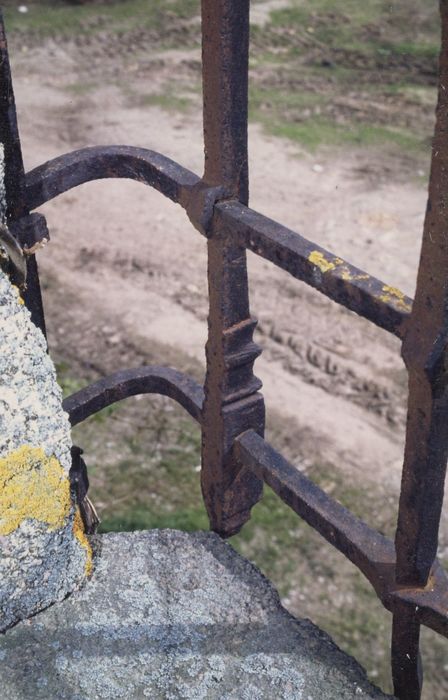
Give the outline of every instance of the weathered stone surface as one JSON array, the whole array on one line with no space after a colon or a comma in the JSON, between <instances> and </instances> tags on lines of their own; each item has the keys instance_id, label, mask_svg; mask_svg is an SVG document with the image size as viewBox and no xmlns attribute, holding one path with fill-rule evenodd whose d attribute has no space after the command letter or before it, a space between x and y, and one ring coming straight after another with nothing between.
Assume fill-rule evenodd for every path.
<instances>
[{"instance_id":1,"label":"weathered stone surface","mask_svg":"<svg viewBox=\"0 0 448 700\"><path fill-rule=\"evenodd\" d=\"M46 351L45 340L40 330L34 326L16 288L12 286L4 272L0 269L0 631L63 598L84 580L89 566L90 550L82 529L82 525L71 501L68 473L71 465L69 420L62 409L62 397L53 364Z\"/></svg>"},{"instance_id":2,"label":"weathered stone surface","mask_svg":"<svg viewBox=\"0 0 448 700\"><path fill-rule=\"evenodd\" d=\"M342 700L350 698L378 699L387 697L369 684L360 666L336 647L329 637L309 622L296 620L281 607L277 593L260 572L213 533L187 533L165 530L136 533L103 535L95 539L98 552L93 576L81 590L30 620L20 623L0 638L0 685L3 700L42 699L75 700L129 698L217 700Z\"/></svg>"}]
</instances>

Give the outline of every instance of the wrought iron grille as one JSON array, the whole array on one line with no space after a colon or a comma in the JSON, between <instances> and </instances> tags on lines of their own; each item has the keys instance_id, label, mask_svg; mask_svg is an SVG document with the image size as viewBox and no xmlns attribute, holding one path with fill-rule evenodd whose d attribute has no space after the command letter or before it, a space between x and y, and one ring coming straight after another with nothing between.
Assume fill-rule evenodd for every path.
<instances>
[{"instance_id":1,"label":"wrought iron grille","mask_svg":"<svg viewBox=\"0 0 448 700\"><path fill-rule=\"evenodd\" d=\"M262 493L263 481L291 508L365 574L383 605L392 613L392 672L396 696L402 700L415 700L421 696L422 675L419 653L419 631L422 624L448 637L448 579L436 557L448 448L448 89L448 1L441 0L442 38L438 107L422 251L414 300L283 226L248 208L247 102L248 86L249 0L202 0L203 74L205 170L202 178L162 155L148 150L123 146L85 148L56 158L25 174L22 159L4 27L0 26L0 139L5 149L7 210L9 228L21 246L31 248L49 234L43 215L30 212L54 197L82 183L101 178L131 178L152 187L183 207L195 228L208 239L209 333L206 349L207 370L204 388L177 370L156 366L128 369L100 380L66 399L64 405L74 426L109 404L135 394L156 393L167 395L182 405L202 427L202 493L212 529L226 538L240 530ZM409 374L408 418L398 521L394 543L364 523L313 483L263 439L264 407L260 381L253 375L253 365L261 350L252 340L256 322L249 312L246 248L402 340L402 355ZM35 322L46 333L36 260L31 254L24 298Z\"/></svg>"}]
</instances>

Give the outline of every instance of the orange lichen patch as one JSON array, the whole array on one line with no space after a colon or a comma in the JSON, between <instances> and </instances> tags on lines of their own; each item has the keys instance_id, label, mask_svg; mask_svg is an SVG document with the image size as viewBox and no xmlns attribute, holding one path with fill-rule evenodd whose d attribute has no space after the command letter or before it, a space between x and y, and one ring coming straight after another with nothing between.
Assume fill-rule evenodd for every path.
<instances>
[{"instance_id":1,"label":"orange lichen patch","mask_svg":"<svg viewBox=\"0 0 448 700\"><path fill-rule=\"evenodd\" d=\"M411 311L411 305L405 301L405 296L403 292L396 288L388 285L383 285L382 290L385 293L378 298L385 303L392 304L400 310L405 311Z\"/></svg>"},{"instance_id":2,"label":"orange lichen patch","mask_svg":"<svg viewBox=\"0 0 448 700\"><path fill-rule=\"evenodd\" d=\"M18 301L20 305L24 305L24 301L21 295L20 289L15 285L12 285L13 289L15 289L17 293L18 299Z\"/></svg>"},{"instance_id":3,"label":"orange lichen patch","mask_svg":"<svg viewBox=\"0 0 448 700\"><path fill-rule=\"evenodd\" d=\"M93 568L93 561L92 550L89 542L85 533L83 522L78 508L76 508L75 516L73 526L73 531L74 535L86 552L86 559L85 570L86 576L90 576L92 572Z\"/></svg>"},{"instance_id":4,"label":"orange lichen patch","mask_svg":"<svg viewBox=\"0 0 448 700\"><path fill-rule=\"evenodd\" d=\"M331 260L327 260L322 252L316 250L311 252L308 258L309 261L320 269L320 271L324 273L328 271L333 270L339 265L343 264L345 262L339 258L334 258Z\"/></svg>"},{"instance_id":5,"label":"orange lichen patch","mask_svg":"<svg viewBox=\"0 0 448 700\"><path fill-rule=\"evenodd\" d=\"M48 525L50 529L56 529L63 526L70 513L71 502L69 480L58 460L54 457L47 457L43 449L24 445L0 459L0 535L8 535L19 527L24 520L34 519Z\"/></svg>"}]
</instances>

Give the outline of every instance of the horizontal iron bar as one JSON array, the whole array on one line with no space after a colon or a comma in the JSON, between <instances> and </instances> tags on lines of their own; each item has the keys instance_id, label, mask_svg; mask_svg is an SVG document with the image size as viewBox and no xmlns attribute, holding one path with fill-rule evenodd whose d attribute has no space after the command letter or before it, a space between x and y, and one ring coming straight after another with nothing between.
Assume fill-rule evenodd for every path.
<instances>
[{"instance_id":1,"label":"horizontal iron bar","mask_svg":"<svg viewBox=\"0 0 448 700\"><path fill-rule=\"evenodd\" d=\"M131 396L148 393L165 395L176 401L197 421L201 422L203 400L204 396L203 389L194 379L174 369L157 366L145 366L118 372L108 376L86 387L66 398L63 402L63 408L68 413L71 425L74 426L106 407Z\"/></svg>"},{"instance_id":2,"label":"horizontal iron bar","mask_svg":"<svg viewBox=\"0 0 448 700\"><path fill-rule=\"evenodd\" d=\"M434 568L430 584L424 589L405 589L396 586L395 579L396 556L393 542L370 527L329 496L260 437L255 431L249 430L236 438L234 445L235 456L243 466L250 469L273 489L275 493L314 529L358 567L370 582L385 607L393 613L395 606L406 604L418 621L444 636L448 636L448 578L437 561Z\"/></svg>"},{"instance_id":3,"label":"horizontal iron bar","mask_svg":"<svg viewBox=\"0 0 448 700\"><path fill-rule=\"evenodd\" d=\"M218 220L237 241L253 252L272 262L298 279L317 289L334 301L344 306L399 337L403 337L406 323L412 307L412 300L397 289L386 284L369 275L289 229L233 200L216 204L215 211Z\"/></svg>"},{"instance_id":4,"label":"horizontal iron bar","mask_svg":"<svg viewBox=\"0 0 448 700\"><path fill-rule=\"evenodd\" d=\"M278 496L312 527L354 563L364 574L378 591L382 590L383 577L381 572L385 567L394 565L395 555L393 543L361 521L343 506L334 500L290 463L254 431L247 431L238 437L235 442L236 455L242 464L252 470L271 487Z\"/></svg>"},{"instance_id":5,"label":"horizontal iron bar","mask_svg":"<svg viewBox=\"0 0 448 700\"><path fill-rule=\"evenodd\" d=\"M81 184L98 179L111 178L127 178L150 185L173 201L181 203L188 199L188 192L200 183L200 177L166 157L156 152L142 148L126 146L99 146L86 148L63 155L38 166L26 175L26 196L27 206L32 209Z\"/></svg>"}]
</instances>

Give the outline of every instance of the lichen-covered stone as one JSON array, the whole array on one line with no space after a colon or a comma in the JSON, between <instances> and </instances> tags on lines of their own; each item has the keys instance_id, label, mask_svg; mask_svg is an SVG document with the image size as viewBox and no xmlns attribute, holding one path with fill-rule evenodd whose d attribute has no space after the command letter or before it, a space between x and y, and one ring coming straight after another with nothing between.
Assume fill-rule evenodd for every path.
<instances>
[{"instance_id":1,"label":"lichen-covered stone","mask_svg":"<svg viewBox=\"0 0 448 700\"><path fill-rule=\"evenodd\" d=\"M91 564L91 552L70 499L69 472L71 464L70 423L62 408L62 397L53 364L46 350L46 343L41 331L34 326L18 291L0 268L0 631L63 598L83 581Z\"/></svg>"},{"instance_id":2,"label":"lichen-covered stone","mask_svg":"<svg viewBox=\"0 0 448 700\"><path fill-rule=\"evenodd\" d=\"M295 619L282 608L277 593L261 573L214 533L187 533L165 530L104 535L96 538L97 553L94 574L82 589L30 620L19 624L0 638L0 683L2 700L48 699L69 700L101 699L204 700L342 700L363 698L379 700L387 697L368 682L360 665L336 647L329 637L308 621Z\"/></svg>"}]
</instances>

